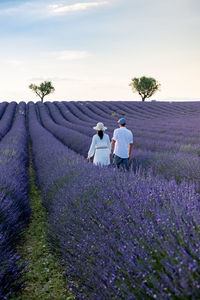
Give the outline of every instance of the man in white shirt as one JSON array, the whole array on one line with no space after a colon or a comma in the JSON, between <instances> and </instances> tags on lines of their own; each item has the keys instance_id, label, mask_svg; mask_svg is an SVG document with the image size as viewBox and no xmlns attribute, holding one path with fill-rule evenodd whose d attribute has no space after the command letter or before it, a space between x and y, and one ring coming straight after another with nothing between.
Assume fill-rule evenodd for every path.
<instances>
[{"instance_id":1,"label":"man in white shirt","mask_svg":"<svg viewBox=\"0 0 200 300\"><path fill-rule=\"evenodd\" d=\"M114 153L114 163L119 169L120 165L121 165L128 170L129 168L129 164L133 142L133 135L131 131L126 128L126 118L122 118L118 120L119 128L114 130L113 136L111 144L111 149L115 148L114 149L113 155Z\"/></svg>"}]
</instances>

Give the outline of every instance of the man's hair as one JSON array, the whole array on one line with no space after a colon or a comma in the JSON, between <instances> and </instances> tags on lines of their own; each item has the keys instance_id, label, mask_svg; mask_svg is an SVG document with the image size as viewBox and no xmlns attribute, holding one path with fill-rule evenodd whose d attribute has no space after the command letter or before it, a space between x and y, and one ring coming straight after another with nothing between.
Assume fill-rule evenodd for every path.
<instances>
[{"instance_id":1,"label":"man's hair","mask_svg":"<svg viewBox=\"0 0 200 300\"><path fill-rule=\"evenodd\" d=\"M126 124L125 122L124 124L119 124L124 127Z\"/></svg>"}]
</instances>

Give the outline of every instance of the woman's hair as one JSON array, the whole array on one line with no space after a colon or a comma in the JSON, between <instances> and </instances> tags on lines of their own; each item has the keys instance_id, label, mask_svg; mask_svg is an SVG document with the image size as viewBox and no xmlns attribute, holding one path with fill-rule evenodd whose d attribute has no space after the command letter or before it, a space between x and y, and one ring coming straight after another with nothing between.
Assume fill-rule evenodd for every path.
<instances>
[{"instance_id":1,"label":"woman's hair","mask_svg":"<svg viewBox=\"0 0 200 300\"><path fill-rule=\"evenodd\" d=\"M98 137L99 135L100 139L103 139L103 136L104 134L102 130L99 130L98 133Z\"/></svg>"}]
</instances>

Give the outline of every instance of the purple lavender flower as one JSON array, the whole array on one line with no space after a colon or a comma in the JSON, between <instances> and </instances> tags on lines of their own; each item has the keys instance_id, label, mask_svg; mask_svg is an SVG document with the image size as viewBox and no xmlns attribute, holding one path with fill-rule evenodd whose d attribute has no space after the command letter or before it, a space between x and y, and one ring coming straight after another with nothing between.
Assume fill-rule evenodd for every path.
<instances>
[{"instance_id":1,"label":"purple lavender flower","mask_svg":"<svg viewBox=\"0 0 200 300\"><path fill-rule=\"evenodd\" d=\"M35 167L39 184L42 191L44 204L48 212L48 236L53 248L60 253L66 272L67 280L72 287L77 299L162 299L185 298L198 299L200 294L199 285L199 260L200 256L199 231L200 221L199 217L200 209L199 195L195 191L195 186L188 182L194 179L192 170L198 170L198 155L187 153L183 154L173 143L164 151L166 143L155 143L158 148L155 153L150 149L137 149L134 154L138 163L139 171L122 172L108 167L96 167L86 163L82 157L70 149L80 153L78 144L70 144L73 135L80 141L87 136L76 132L79 126L77 122L79 111L81 120L89 123L91 119L99 118L95 103L84 105L80 103L64 103L69 110L70 122L74 121L71 115L75 114L74 123L78 127L72 131L51 104L37 104L29 103L29 128ZM133 109L138 116L137 121L131 119L130 126L145 126L140 129L140 134L144 133L147 125L151 135L161 137L160 132L164 129L157 127L159 123L163 125L166 121L156 119L155 107L137 105ZM182 133L184 125L181 120L175 120L173 124L168 124L171 132L178 126ZM126 113L131 114L131 107L126 103ZM141 115L150 117L144 122L139 119ZM112 113L108 109L112 105L107 103L105 112ZM116 108L124 109L120 103L115 103ZM159 105L159 116L163 116L162 109ZM185 113L190 112L189 108L185 106ZM171 112L170 107L166 115L169 117ZM164 179L159 173L163 174L168 180ZM61 109L59 103L55 105ZM39 112L38 117L36 107ZM82 152L84 146L82 142Z\"/></svg>"},{"instance_id":2,"label":"purple lavender flower","mask_svg":"<svg viewBox=\"0 0 200 300\"><path fill-rule=\"evenodd\" d=\"M7 108L1 120L5 134L0 143L0 299L7 299L13 292L18 290L22 285L23 281L21 279L25 265L22 261L20 256L16 252L16 244L29 220L30 214L30 207L28 197L29 184L28 165L28 143L25 120L26 104L22 102L21 104L12 103L7 105ZM12 126L6 135L7 129L12 125ZM16 108L16 113L14 114Z\"/></svg>"}]
</instances>

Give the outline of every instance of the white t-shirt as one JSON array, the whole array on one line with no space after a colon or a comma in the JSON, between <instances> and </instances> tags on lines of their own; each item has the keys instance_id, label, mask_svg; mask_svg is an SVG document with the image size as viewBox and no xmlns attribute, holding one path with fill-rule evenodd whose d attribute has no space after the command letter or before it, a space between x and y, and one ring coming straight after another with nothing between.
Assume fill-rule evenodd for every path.
<instances>
[{"instance_id":1,"label":"white t-shirt","mask_svg":"<svg viewBox=\"0 0 200 300\"><path fill-rule=\"evenodd\" d=\"M129 156L129 145L133 143L133 136L132 132L125 127L121 127L119 128L114 130L112 141L113 140L115 141L114 154L120 157L121 158L128 158Z\"/></svg>"}]
</instances>

